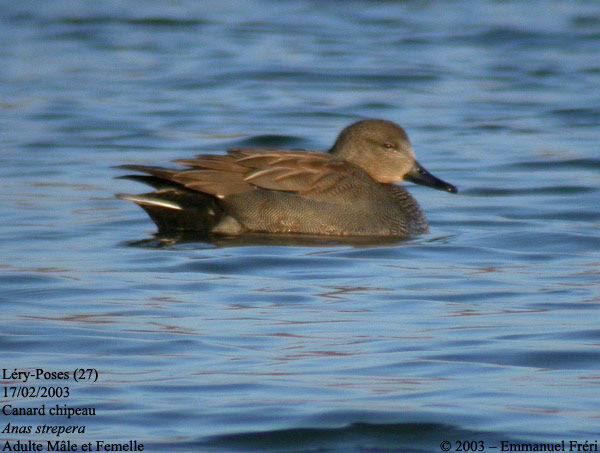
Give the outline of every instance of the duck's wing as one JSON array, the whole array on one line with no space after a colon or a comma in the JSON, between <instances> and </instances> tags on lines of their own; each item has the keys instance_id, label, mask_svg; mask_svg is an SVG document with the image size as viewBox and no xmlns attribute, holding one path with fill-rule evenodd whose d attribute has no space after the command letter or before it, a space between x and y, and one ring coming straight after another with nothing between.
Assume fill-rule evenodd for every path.
<instances>
[{"instance_id":1,"label":"duck's wing","mask_svg":"<svg viewBox=\"0 0 600 453\"><path fill-rule=\"evenodd\" d=\"M226 155L202 155L194 159L175 161L192 169L168 169L160 167L140 165L120 165L119 168L145 173L150 176L128 175L124 178L140 181L159 189L166 187L182 187L194 191L201 192L221 198L234 194L246 192L254 189L254 186L244 181L244 176L248 172L248 168L237 165L233 159Z\"/></svg>"},{"instance_id":2,"label":"duck's wing","mask_svg":"<svg viewBox=\"0 0 600 453\"><path fill-rule=\"evenodd\" d=\"M353 198L360 197L360 184L368 184L372 182L365 172L350 163L336 159L331 155L319 152L303 151L293 151L264 148L241 148L229 150L227 155L199 155L192 159L183 159L175 162L193 168L179 172L173 176L174 180L188 188L221 197L257 188L286 192L293 192L308 198L321 200L336 199L343 193L345 200L352 201Z\"/></svg>"}]
</instances>

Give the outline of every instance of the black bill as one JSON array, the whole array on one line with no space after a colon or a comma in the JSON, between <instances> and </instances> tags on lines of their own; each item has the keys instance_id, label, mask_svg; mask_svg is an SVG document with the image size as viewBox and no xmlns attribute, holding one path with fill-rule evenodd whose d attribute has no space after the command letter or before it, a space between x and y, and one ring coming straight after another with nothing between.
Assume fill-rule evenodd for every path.
<instances>
[{"instance_id":1,"label":"black bill","mask_svg":"<svg viewBox=\"0 0 600 453\"><path fill-rule=\"evenodd\" d=\"M451 193L457 193L457 188L453 185L446 182L432 175L416 161L415 162L412 168L406 175L404 179L420 185L428 186L440 190L447 191Z\"/></svg>"}]
</instances>

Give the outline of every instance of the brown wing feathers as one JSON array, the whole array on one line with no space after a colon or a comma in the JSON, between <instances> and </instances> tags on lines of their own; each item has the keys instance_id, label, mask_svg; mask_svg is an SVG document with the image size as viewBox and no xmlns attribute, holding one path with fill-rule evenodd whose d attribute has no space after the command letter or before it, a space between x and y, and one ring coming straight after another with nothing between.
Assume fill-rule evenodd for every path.
<instances>
[{"instance_id":1,"label":"brown wing feathers","mask_svg":"<svg viewBox=\"0 0 600 453\"><path fill-rule=\"evenodd\" d=\"M296 192L300 194L321 193L336 187L345 178L352 175L347 163L334 159L328 154L317 152L299 151L284 151L273 149L260 149L243 148L230 150L227 155L199 155L192 159L182 159L174 162L192 168L184 170L177 170L137 165L127 165L122 167L143 172L165 180L174 182L190 189L210 194L219 198L259 188L274 190Z\"/></svg>"}]
</instances>

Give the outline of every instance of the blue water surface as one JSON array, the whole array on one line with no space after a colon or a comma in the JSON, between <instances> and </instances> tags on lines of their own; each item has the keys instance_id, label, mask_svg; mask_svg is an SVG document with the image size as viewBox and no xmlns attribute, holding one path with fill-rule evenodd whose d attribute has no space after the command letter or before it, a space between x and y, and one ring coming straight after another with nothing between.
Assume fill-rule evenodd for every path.
<instances>
[{"instance_id":1,"label":"blue water surface","mask_svg":"<svg viewBox=\"0 0 600 453\"><path fill-rule=\"evenodd\" d=\"M438 452L444 439L457 451L457 440L483 441L486 451L500 451L501 442L600 442L600 188L600 7L596 1L307 1L40 1L4 2L0 19L0 175L3 185L0 207L0 347L3 370L97 368L98 382L68 382L72 395L68 399L14 398L1 393L1 404L22 407L65 405L96 408L96 416L0 416L0 428L10 425L84 425L86 434L1 434L0 441L141 442L147 451L373 451ZM141 193L145 187L119 178L118 164L168 164L170 160L240 146L276 146L326 150L341 129L353 121L373 117L397 121L407 129L420 162L434 174L458 186L458 195L407 185L428 216L431 232L402 241L365 242L260 240L174 241L154 236L155 227L139 207L114 198L116 193ZM20 385L17 379L2 379L3 388Z\"/></svg>"}]
</instances>

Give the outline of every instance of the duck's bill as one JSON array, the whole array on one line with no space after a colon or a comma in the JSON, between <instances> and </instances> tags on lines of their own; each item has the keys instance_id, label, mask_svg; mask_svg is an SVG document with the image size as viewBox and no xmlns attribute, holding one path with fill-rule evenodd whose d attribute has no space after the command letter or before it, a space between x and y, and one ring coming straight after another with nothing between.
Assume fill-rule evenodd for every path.
<instances>
[{"instance_id":1,"label":"duck's bill","mask_svg":"<svg viewBox=\"0 0 600 453\"><path fill-rule=\"evenodd\" d=\"M453 185L446 182L434 176L430 173L417 162L415 161L414 165L410 171L406 175L404 179L414 183L453 193L457 193L457 188Z\"/></svg>"}]
</instances>

